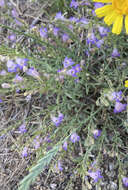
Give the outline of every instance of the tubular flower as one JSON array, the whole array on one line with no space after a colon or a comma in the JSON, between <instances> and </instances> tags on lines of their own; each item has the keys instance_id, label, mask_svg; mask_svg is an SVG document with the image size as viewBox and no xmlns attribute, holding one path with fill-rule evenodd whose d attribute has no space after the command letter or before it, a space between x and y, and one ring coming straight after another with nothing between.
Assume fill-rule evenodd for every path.
<instances>
[{"instance_id":1,"label":"tubular flower","mask_svg":"<svg viewBox=\"0 0 128 190\"><path fill-rule=\"evenodd\" d=\"M123 20L125 17L125 23L124 21L125 25L126 32L128 35L128 0L92 0L95 2L105 3L109 3L108 5L104 5L104 6L95 10L96 14L99 18L104 17L104 21L109 27L112 23L113 24L112 33L117 34L117 35L120 34L123 26Z\"/></svg>"}]
</instances>

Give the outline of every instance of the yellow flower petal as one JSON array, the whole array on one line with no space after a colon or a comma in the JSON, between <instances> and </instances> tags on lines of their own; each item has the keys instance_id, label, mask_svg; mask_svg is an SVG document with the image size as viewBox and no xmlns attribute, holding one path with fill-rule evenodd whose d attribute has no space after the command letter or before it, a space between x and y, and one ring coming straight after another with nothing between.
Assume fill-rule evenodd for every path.
<instances>
[{"instance_id":1,"label":"yellow flower petal","mask_svg":"<svg viewBox=\"0 0 128 190\"><path fill-rule=\"evenodd\" d=\"M114 23L114 22L116 19L118 15L115 11L111 11L111 13L109 13L106 17L105 15L104 22L109 26Z\"/></svg>"},{"instance_id":2,"label":"yellow flower petal","mask_svg":"<svg viewBox=\"0 0 128 190\"><path fill-rule=\"evenodd\" d=\"M128 87L128 79L127 81L126 79L125 84L125 85L123 86Z\"/></svg>"},{"instance_id":3,"label":"yellow flower petal","mask_svg":"<svg viewBox=\"0 0 128 190\"><path fill-rule=\"evenodd\" d=\"M109 14L109 12L110 14L113 9L112 5L106 5L102 7L95 10L96 15L100 18Z\"/></svg>"},{"instance_id":4,"label":"yellow flower petal","mask_svg":"<svg viewBox=\"0 0 128 190\"><path fill-rule=\"evenodd\" d=\"M128 35L128 14L125 18L125 24L126 32Z\"/></svg>"},{"instance_id":5,"label":"yellow flower petal","mask_svg":"<svg viewBox=\"0 0 128 190\"><path fill-rule=\"evenodd\" d=\"M123 23L123 15L118 15L113 25L112 32L112 33L119 34L120 34L122 29Z\"/></svg>"},{"instance_id":6,"label":"yellow flower petal","mask_svg":"<svg viewBox=\"0 0 128 190\"><path fill-rule=\"evenodd\" d=\"M97 2L106 3L111 3L113 1L111 0L93 0L93 2Z\"/></svg>"},{"instance_id":7,"label":"yellow flower petal","mask_svg":"<svg viewBox=\"0 0 128 190\"><path fill-rule=\"evenodd\" d=\"M100 17L105 17L104 20L104 22L108 25L114 24L113 25L112 32L115 34L120 34L123 26L123 19L125 16L125 25L127 35L128 33L128 0L93 0L93 2L105 3L109 3L109 4L95 10L95 12L97 16L97 17L102 18Z\"/></svg>"}]
</instances>

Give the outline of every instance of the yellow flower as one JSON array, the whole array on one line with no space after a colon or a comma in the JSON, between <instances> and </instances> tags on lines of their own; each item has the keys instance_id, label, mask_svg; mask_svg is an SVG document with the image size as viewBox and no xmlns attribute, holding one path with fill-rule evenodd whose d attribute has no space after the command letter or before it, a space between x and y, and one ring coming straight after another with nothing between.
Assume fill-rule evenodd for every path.
<instances>
[{"instance_id":1,"label":"yellow flower","mask_svg":"<svg viewBox=\"0 0 128 190\"><path fill-rule=\"evenodd\" d=\"M94 2L109 3L109 4L103 6L103 7L96 9L96 14L99 18L104 17L104 21L107 25L111 26L109 25L113 24L112 33L114 33L118 35L119 33L120 35L123 25L123 20L125 17L125 25L127 35L128 33L128 0L93 0Z\"/></svg>"},{"instance_id":2,"label":"yellow flower","mask_svg":"<svg viewBox=\"0 0 128 190\"><path fill-rule=\"evenodd\" d=\"M124 87L125 86L127 89L128 85L128 79L127 81L126 79Z\"/></svg>"}]
</instances>

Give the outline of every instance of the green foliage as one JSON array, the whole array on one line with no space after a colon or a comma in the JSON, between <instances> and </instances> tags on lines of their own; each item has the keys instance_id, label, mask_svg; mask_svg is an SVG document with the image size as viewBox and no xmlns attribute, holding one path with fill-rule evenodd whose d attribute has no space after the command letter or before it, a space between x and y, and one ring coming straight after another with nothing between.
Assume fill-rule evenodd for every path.
<instances>
[{"instance_id":1,"label":"green foliage","mask_svg":"<svg viewBox=\"0 0 128 190\"><path fill-rule=\"evenodd\" d=\"M38 161L36 165L37 166L32 167L30 170L28 175L20 182L20 186L18 190L28 190L30 186L32 183L33 182L35 181L37 176L44 170L46 166L48 166L51 161L56 155L59 149L59 146L54 146L54 148L48 152L47 153L44 157L39 160Z\"/></svg>"},{"instance_id":2,"label":"green foliage","mask_svg":"<svg viewBox=\"0 0 128 190\"><path fill-rule=\"evenodd\" d=\"M47 165L50 169L53 159L65 159L66 155L76 165L71 171L76 170L83 180L90 168L92 161L97 160L99 168L104 160L104 152L107 152L109 156L113 155L117 155L118 164L120 169L119 174L119 180L121 185L121 176L124 175L123 170L123 160L125 159L127 138L125 137L128 130L126 111L118 114L113 114L114 102L110 97L112 92L123 90L123 97L127 97L127 89L125 89L123 83L128 74L128 68L123 66L122 63L127 61L127 51L128 49L124 34L118 37L111 34L104 38L104 43L102 47L98 48L94 45L88 45L86 40L92 31L94 26L97 39L100 39L97 21L92 15L92 5L80 7L78 12L69 8L70 2L65 0L54 0L53 2L49 1L39 1L47 8L43 11L43 15L39 20L40 22L31 30L28 24L24 24L21 28L17 27L13 27L5 24L0 24L1 30L16 34L18 39L13 45L6 39L2 39L4 43L0 44L0 70L7 69L6 64L8 60L16 60L17 57L29 59L28 68L33 67L39 72L39 77L28 76L26 72L18 70L18 74L23 77L24 81L20 84L14 84L15 73L9 73L4 76L0 76L0 85L6 82L10 84L11 88L0 88L0 97L4 103L7 111L6 118L9 118L7 128L0 130L0 134L6 134L11 130L18 131L20 124L25 122L27 126L27 133L23 134L19 134L15 137L19 147L18 153L21 155L23 147L28 147L31 151L30 159L32 159L31 163L28 165L29 173L20 183L18 190L28 190L31 184L35 181L37 176L44 170ZM76 64L80 64L82 70L78 74L78 82L74 81L75 78L66 74L67 68L60 73L56 72L63 69L63 62L66 57L71 58ZM40 148L36 151L33 147L33 140L38 136L44 140L50 134L51 145L47 142L43 141ZM64 114L64 119L60 126L56 128L51 120L51 115L56 115L60 112ZM76 16L80 19L82 17L87 16L90 20L89 24L72 23L68 19L71 16ZM80 142L75 145L68 139L74 131L80 136ZM67 19L65 21L54 21L54 15L61 10ZM39 32L41 26L48 27L48 38L41 38ZM111 54L115 45L120 52L121 56L116 58L112 58ZM102 130L102 135L96 141L93 136L93 131L97 129ZM9 106L15 107L21 113L13 113L17 116L11 118ZM51 25L55 26L60 28L60 36L54 36ZM68 140L68 153L65 153L62 147L63 142ZM69 35L69 40L63 42L61 35L65 33ZM28 94L32 97L30 101L25 101ZM17 147L14 143L12 148L13 152ZM50 145L53 148L49 151L47 151ZM72 24L73 30L68 27ZM20 93L15 92L20 88ZM6 16L9 21L9 16ZM34 158L33 154L37 155ZM103 25L102 21L100 24Z\"/></svg>"}]
</instances>

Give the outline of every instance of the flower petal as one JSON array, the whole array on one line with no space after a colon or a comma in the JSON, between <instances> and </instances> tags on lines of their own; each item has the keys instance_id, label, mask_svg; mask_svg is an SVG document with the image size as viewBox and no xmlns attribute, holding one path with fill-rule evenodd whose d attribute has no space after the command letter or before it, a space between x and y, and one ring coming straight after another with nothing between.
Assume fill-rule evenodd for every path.
<instances>
[{"instance_id":1,"label":"flower petal","mask_svg":"<svg viewBox=\"0 0 128 190\"><path fill-rule=\"evenodd\" d=\"M110 14L113 9L112 5L106 5L102 7L95 10L96 15L100 18L109 14Z\"/></svg>"},{"instance_id":2,"label":"flower petal","mask_svg":"<svg viewBox=\"0 0 128 190\"><path fill-rule=\"evenodd\" d=\"M123 24L123 15L118 15L113 25L112 32L113 33L117 34L117 35L121 33L122 28Z\"/></svg>"},{"instance_id":3,"label":"flower petal","mask_svg":"<svg viewBox=\"0 0 128 190\"><path fill-rule=\"evenodd\" d=\"M113 1L111 0L93 0L93 2L97 2L106 3L111 3Z\"/></svg>"},{"instance_id":4,"label":"flower petal","mask_svg":"<svg viewBox=\"0 0 128 190\"><path fill-rule=\"evenodd\" d=\"M109 25L113 24L116 19L118 15L115 11L111 11L111 13L109 13L106 17L105 15L104 22L108 25Z\"/></svg>"},{"instance_id":5,"label":"flower petal","mask_svg":"<svg viewBox=\"0 0 128 190\"><path fill-rule=\"evenodd\" d=\"M128 35L128 14L125 18L125 24L126 32Z\"/></svg>"}]
</instances>

